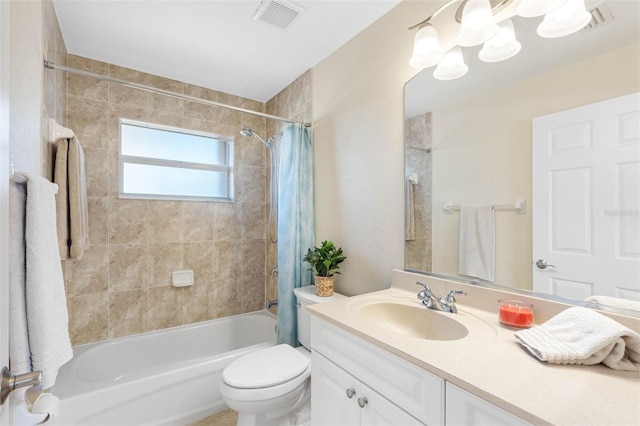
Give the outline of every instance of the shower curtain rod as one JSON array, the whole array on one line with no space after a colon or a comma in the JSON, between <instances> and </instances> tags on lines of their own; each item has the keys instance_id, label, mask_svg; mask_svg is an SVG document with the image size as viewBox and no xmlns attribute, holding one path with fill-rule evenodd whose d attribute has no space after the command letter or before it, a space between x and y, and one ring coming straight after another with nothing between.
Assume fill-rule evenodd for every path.
<instances>
[{"instance_id":1,"label":"shower curtain rod","mask_svg":"<svg viewBox=\"0 0 640 426\"><path fill-rule=\"evenodd\" d=\"M289 123L297 123L302 124L307 127L311 127L311 123L302 122L264 113L233 106L213 101L206 100L191 96L140 84L91 72L56 64L54 62L45 60L44 65L45 68L63 71L87 77L95 78L150 92L207 105L223 108L259 116L266 118Z\"/></svg>"}]
</instances>

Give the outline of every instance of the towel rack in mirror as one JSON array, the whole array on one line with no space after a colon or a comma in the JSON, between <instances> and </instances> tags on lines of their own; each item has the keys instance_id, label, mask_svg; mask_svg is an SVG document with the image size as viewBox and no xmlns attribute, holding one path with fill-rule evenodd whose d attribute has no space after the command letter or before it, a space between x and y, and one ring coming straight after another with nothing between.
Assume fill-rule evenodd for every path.
<instances>
[{"instance_id":1,"label":"towel rack in mirror","mask_svg":"<svg viewBox=\"0 0 640 426\"><path fill-rule=\"evenodd\" d=\"M511 204L497 204L491 205L495 211L512 211L518 214L522 214L526 213L526 199L516 199L515 203ZM443 211L447 214L453 214L454 211L460 211L460 205L455 203L451 201L447 201L443 207Z\"/></svg>"}]
</instances>

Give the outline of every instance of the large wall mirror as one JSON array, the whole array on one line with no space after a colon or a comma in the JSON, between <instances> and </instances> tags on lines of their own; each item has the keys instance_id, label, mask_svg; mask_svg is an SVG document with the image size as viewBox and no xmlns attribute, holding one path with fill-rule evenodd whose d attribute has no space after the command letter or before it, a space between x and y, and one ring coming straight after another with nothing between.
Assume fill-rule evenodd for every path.
<instances>
[{"instance_id":1,"label":"large wall mirror","mask_svg":"<svg viewBox=\"0 0 640 426\"><path fill-rule=\"evenodd\" d=\"M635 93L640 92L640 2L619 0L600 3L607 15L603 25L560 38L548 39L537 36L536 29L542 18L513 18L516 35L523 46L519 54L503 62L488 63L478 60L479 47L464 48L463 54L470 71L457 80L441 81L433 77L434 68L424 69L405 85L405 191L412 196L406 198L405 268L452 277L474 279L458 273L459 212L445 212L445 204L470 204L515 205L517 200L525 200L526 210L522 215L513 210L495 211L495 272L493 284L528 291L540 291L534 284L535 264L541 255L533 251L534 237L533 216L546 214L533 202L532 119ZM630 152L627 183L634 185L627 193L624 212L614 208L589 212L589 220L620 221L622 214L627 235L640 231L640 188L640 113L636 112L628 122ZM640 301L640 237L632 237L626 248L628 256L636 261L631 268L639 287L628 291L623 297ZM584 289L578 288L574 294L568 286L560 297L582 301ZM547 267L545 273L553 273L556 268ZM597 256L589 260L598 266Z\"/></svg>"}]
</instances>

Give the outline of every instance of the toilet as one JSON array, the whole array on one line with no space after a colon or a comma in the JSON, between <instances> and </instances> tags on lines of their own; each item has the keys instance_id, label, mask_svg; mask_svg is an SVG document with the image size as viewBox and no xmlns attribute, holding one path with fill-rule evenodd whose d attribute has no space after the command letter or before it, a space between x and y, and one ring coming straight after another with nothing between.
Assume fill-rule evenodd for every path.
<instances>
[{"instance_id":1,"label":"toilet","mask_svg":"<svg viewBox=\"0 0 640 426\"><path fill-rule=\"evenodd\" d=\"M330 297L315 296L315 286L311 285L294 289L297 301L298 339L303 346L294 348L286 344L281 344L252 352L233 361L224 369L220 386L221 394L229 407L238 412L237 426L289 426L308 425L310 421L310 395L311 359L310 315L306 309L307 305L337 300L346 297L336 293Z\"/></svg>"}]
</instances>

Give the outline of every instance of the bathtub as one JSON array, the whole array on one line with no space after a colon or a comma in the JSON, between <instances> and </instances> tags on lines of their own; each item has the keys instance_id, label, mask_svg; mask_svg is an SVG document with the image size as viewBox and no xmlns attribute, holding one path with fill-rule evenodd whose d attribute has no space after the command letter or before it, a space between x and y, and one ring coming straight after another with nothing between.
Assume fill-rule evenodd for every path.
<instances>
[{"instance_id":1,"label":"bathtub","mask_svg":"<svg viewBox=\"0 0 640 426\"><path fill-rule=\"evenodd\" d=\"M223 370L231 361L248 352L276 344L275 317L265 310L210 321L75 347L74 358L61 369L52 393L60 399L60 415L48 425L184 425L223 410L226 406L219 391L219 384Z\"/></svg>"}]
</instances>

